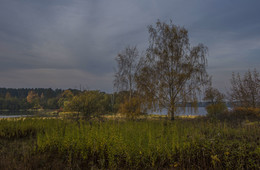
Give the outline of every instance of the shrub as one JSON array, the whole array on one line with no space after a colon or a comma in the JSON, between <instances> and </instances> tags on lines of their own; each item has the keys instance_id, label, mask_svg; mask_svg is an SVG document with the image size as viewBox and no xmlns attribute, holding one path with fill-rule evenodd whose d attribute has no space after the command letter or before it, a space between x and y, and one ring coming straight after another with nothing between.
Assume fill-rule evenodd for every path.
<instances>
[{"instance_id":1,"label":"shrub","mask_svg":"<svg viewBox=\"0 0 260 170\"><path fill-rule=\"evenodd\" d=\"M227 109L227 105L226 107L225 103L224 103L220 102L222 103L211 104L206 107L207 113L208 113L207 116L216 118L219 114L224 113Z\"/></svg>"},{"instance_id":2,"label":"shrub","mask_svg":"<svg viewBox=\"0 0 260 170\"><path fill-rule=\"evenodd\" d=\"M119 112L126 115L126 117L131 118L136 118L141 115L144 115L144 111L143 113L141 105L141 100L139 98L135 97L129 100L125 100L125 102L124 102L120 105Z\"/></svg>"},{"instance_id":3,"label":"shrub","mask_svg":"<svg viewBox=\"0 0 260 170\"><path fill-rule=\"evenodd\" d=\"M85 91L85 92L78 94L80 95L75 96L69 101L64 102L64 105L65 111L77 112L78 114L81 113L85 116L88 117L92 116L90 115L100 114L104 112L105 112L105 110L104 106L107 99L104 98L104 93L102 93L98 91Z\"/></svg>"},{"instance_id":4,"label":"shrub","mask_svg":"<svg viewBox=\"0 0 260 170\"><path fill-rule=\"evenodd\" d=\"M239 73L235 74L235 73L232 74L231 85L231 92L230 94L231 100L233 103L233 105L240 107L251 107L255 108L260 107L260 73L255 69L252 71L248 70L244 75L242 78Z\"/></svg>"},{"instance_id":5,"label":"shrub","mask_svg":"<svg viewBox=\"0 0 260 170\"><path fill-rule=\"evenodd\" d=\"M220 120L227 120L236 123L240 123L245 120L254 121L259 121L260 119L260 109L258 108L250 108L240 107L236 107L231 110L227 110L221 113L216 115L216 118Z\"/></svg>"},{"instance_id":6,"label":"shrub","mask_svg":"<svg viewBox=\"0 0 260 170\"><path fill-rule=\"evenodd\" d=\"M235 119L241 119L246 120L244 119L253 120L258 120L260 117L260 109L258 108L248 108L242 107L239 107L235 108L231 111L229 113L230 116L235 117L237 118Z\"/></svg>"}]
</instances>

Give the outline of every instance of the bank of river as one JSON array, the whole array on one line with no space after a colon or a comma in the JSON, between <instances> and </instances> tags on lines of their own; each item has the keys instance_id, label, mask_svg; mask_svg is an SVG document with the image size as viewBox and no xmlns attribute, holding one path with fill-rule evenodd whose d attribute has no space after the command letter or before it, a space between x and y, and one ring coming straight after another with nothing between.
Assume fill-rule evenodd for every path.
<instances>
[{"instance_id":1,"label":"bank of river","mask_svg":"<svg viewBox=\"0 0 260 170\"><path fill-rule=\"evenodd\" d=\"M187 108L180 108L176 109L179 111L175 112L179 114L177 115L184 116L192 115L205 116L207 113L206 108L204 107L198 107L197 110L192 109L189 107L185 107ZM150 114L161 115L167 115L167 110L165 109L160 110L162 111L155 112L151 112Z\"/></svg>"},{"instance_id":2,"label":"bank of river","mask_svg":"<svg viewBox=\"0 0 260 170\"><path fill-rule=\"evenodd\" d=\"M198 116L204 116L208 113L207 112L205 107L198 107L197 110L192 109L188 107L184 108L186 109L180 108L179 108L178 112L177 112L179 116L187 116L191 115ZM23 117L32 116L38 113L40 112L34 111L35 112L29 111L20 111L12 112L4 111L0 111L0 118L6 118L19 117ZM167 110L165 109L162 110L157 112L151 112L148 114L159 115L167 115ZM229 107L228 109L230 109Z\"/></svg>"},{"instance_id":3,"label":"bank of river","mask_svg":"<svg viewBox=\"0 0 260 170\"><path fill-rule=\"evenodd\" d=\"M24 117L33 116L31 115L0 115L0 118L15 118Z\"/></svg>"},{"instance_id":4,"label":"bank of river","mask_svg":"<svg viewBox=\"0 0 260 170\"><path fill-rule=\"evenodd\" d=\"M0 110L0 118L12 118L27 117L32 116L37 114L38 113L40 112L34 111L10 111Z\"/></svg>"}]
</instances>

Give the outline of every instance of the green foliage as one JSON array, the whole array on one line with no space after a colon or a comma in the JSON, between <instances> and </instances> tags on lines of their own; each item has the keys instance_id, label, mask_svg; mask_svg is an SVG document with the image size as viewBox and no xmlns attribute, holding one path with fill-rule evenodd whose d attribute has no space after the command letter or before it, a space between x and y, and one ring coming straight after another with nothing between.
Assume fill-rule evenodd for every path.
<instances>
[{"instance_id":1,"label":"green foliage","mask_svg":"<svg viewBox=\"0 0 260 170\"><path fill-rule=\"evenodd\" d=\"M33 156L38 160L38 168L47 166L41 163L45 160L56 160L52 162L64 162L59 165L59 169L77 169L81 168L116 169L156 169L161 168L200 169L258 169L260 165L259 138L260 130L259 123L248 125L234 125L223 121L219 122L213 122L206 119L201 119L185 120L177 119L173 122L169 121L158 121L154 120L138 121L108 121L102 122L94 121L90 122L82 121L78 123L70 120L46 119L36 119L4 120L0 120L0 145L4 139L15 140L23 139L27 137L36 139L31 146L35 152L28 153L23 148L23 157L29 158ZM19 158L13 161L14 162L21 160L24 166L29 162ZM0 156L4 157L0 151ZM0 148L1 152L4 147ZM19 155L14 156L19 157Z\"/></svg>"},{"instance_id":2,"label":"green foliage","mask_svg":"<svg viewBox=\"0 0 260 170\"><path fill-rule=\"evenodd\" d=\"M229 111L223 112L223 113L218 115L217 118L221 120L226 120L231 121L237 123L237 122L241 122L246 120L253 121L260 121L260 109L258 108L251 108L237 107Z\"/></svg>"},{"instance_id":3,"label":"green foliage","mask_svg":"<svg viewBox=\"0 0 260 170\"><path fill-rule=\"evenodd\" d=\"M208 105L207 107L206 105L207 114L208 112L207 116L215 118L217 117L217 115L224 113L226 110L227 112L227 107L225 103L219 102L217 103Z\"/></svg>"},{"instance_id":4,"label":"green foliage","mask_svg":"<svg viewBox=\"0 0 260 170\"><path fill-rule=\"evenodd\" d=\"M36 136L37 133L43 132L43 130L44 128L42 123L38 120L27 118L23 118L21 119L12 121L4 119L0 120L0 138L3 139L13 139L28 138Z\"/></svg>"},{"instance_id":5,"label":"green foliage","mask_svg":"<svg viewBox=\"0 0 260 170\"><path fill-rule=\"evenodd\" d=\"M113 95L113 112L116 113L119 111L120 107L120 105L124 102L126 98L129 98L129 92L127 91L121 91L119 92L115 92Z\"/></svg>"},{"instance_id":6,"label":"green foliage","mask_svg":"<svg viewBox=\"0 0 260 170\"><path fill-rule=\"evenodd\" d=\"M148 27L150 36L149 47L145 56L141 61L140 59L139 68L136 78L137 89L149 109L155 110L168 109L168 116L172 119L174 119L176 108L180 103L185 106L188 103L197 101L197 98L202 86L206 84L208 77L206 69L207 63L206 57L207 51L207 47L202 44L192 47L189 41L188 31L184 28L176 25L171 22L169 24L158 20L155 26L151 25Z\"/></svg>"},{"instance_id":7,"label":"green foliage","mask_svg":"<svg viewBox=\"0 0 260 170\"><path fill-rule=\"evenodd\" d=\"M109 113L113 112L113 108L114 110L113 106L114 102L113 104L114 101L111 99L113 99L113 95L111 94L104 94L103 92L103 99L99 102L102 104L101 109L102 107L102 112L105 113Z\"/></svg>"},{"instance_id":8,"label":"green foliage","mask_svg":"<svg viewBox=\"0 0 260 170\"><path fill-rule=\"evenodd\" d=\"M54 90L49 88L50 89L37 88L39 89L14 89L0 88L0 110L16 111L23 110L27 110L32 108L39 109L37 108L50 109L58 109L63 108L72 100L73 96L78 96L82 93L78 90L73 89L63 90L58 89ZM98 92L101 94L102 98L100 102L100 107L103 113L117 112L118 109L124 95L119 94L109 94ZM76 108L72 111L80 110ZM66 110L71 110L70 108Z\"/></svg>"},{"instance_id":9,"label":"green foliage","mask_svg":"<svg viewBox=\"0 0 260 170\"><path fill-rule=\"evenodd\" d=\"M58 102L57 98L49 98L47 101L45 108L52 109L56 109L60 106L58 106Z\"/></svg>"},{"instance_id":10,"label":"green foliage","mask_svg":"<svg viewBox=\"0 0 260 170\"><path fill-rule=\"evenodd\" d=\"M257 143L255 143L259 131L258 126L252 126L249 133L245 128L241 127L234 129L230 127L225 123L212 124L208 122L198 121L193 122L180 120L173 123L169 122L150 121L146 122L115 122L111 121L103 123L95 122L91 124L82 122L79 127L72 123L66 125L65 127L61 125L54 127L54 129L46 132L46 134L38 136L38 149L42 152L57 152L63 155L70 155L67 159L67 161L80 158L88 162L92 162L101 168L147 168L151 167L158 168L175 166L187 169L198 167L205 168L219 168L223 167L228 168L239 168L243 167L248 168L253 168L260 164L257 159L260 155L254 152L257 148Z\"/></svg>"},{"instance_id":11,"label":"green foliage","mask_svg":"<svg viewBox=\"0 0 260 170\"><path fill-rule=\"evenodd\" d=\"M224 101L225 95L218 91L220 90L217 89L212 87L211 83L211 79L210 78L209 86L205 91L205 93L204 100L208 102L210 104L206 106L207 113L209 113L206 115L212 118L217 118L218 115L222 114L227 111L227 107Z\"/></svg>"},{"instance_id":12,"label":"green foliage","mask_svg":"<svg viewBox=\"0 0 260 170\"><path fill-rule=\"evenodd\" d=\"M32 106L25 100L27 99L19 99L14 97L10 97L12 98L6 99L0 98L0 110L5 110L14 111L22 109L28 109Z\"/></svg>"},{"instance_id":13,"label":"green foliage","mask_svg":"<svg viewBox=\"0 0 260 170\"><path fill-rule=\"evenodd\" d=\"M66 102L70 101L73 97L74 96L72 92L69 90L65 90L61 95L61 96L58 101L58 105L62 108L63 108Z\"/></svg>"},{"instance_id":14,"label":"green foliage","mask_svg":"<svg viewBox=\"0 0 260 170\"><path fill-rule=\"evenodd\" d=\"M32 108L54 109L59 109L58 101L62 96L63 98L62 93L66 91L60 89L56 89L54 90L50 88L46 89L42 88L36 88L32 89L26 88L27 89L21 88L17 89L7 88L0 88L0 110L7 110L11 111L26 110ZM78 94L80 90L71 89L67 90L71 92L74 94ZM28 98L29 100L27 101L27 97L33 90L33 94L32 96ZM60 104L64 104L61 101Z\"/></svg>"},{"instance_id":15,"label":"green foliage","mask_svg":"<svg viewBox=\"0 0 260 170\"><path fill-rule=\"evenodd\" d=\"M32 108L40 108L39 101L40 103L40 99L37 93L33 91L29 91L26 100L27 98L27 102L31 104Z\"/></svg>"},{"instance_id":16,"label":"green foliage","mask_svg":"<svg viewBox=\"0 0 260 170\"><path fill-rule=\"evenodd\" d=\"M231 112L232 112L238 116L244 118L251 118L253 120L259 118L260 118L260 108L252 108L236 107L238 108L234 108Z\"/></svg>"},{"instance_id":17,"label":"green foliage","mask_svg":"<svg viewBox=\"0 0 260 170\"><path fill-rule=\"evenodd\" d=\"M99 114L107 112L108 106L107 106L109 103L109 97L103 93L102 93L98 91L86 91L82 93L81 93L76 96L73 97L71 101L68 101L64 103L64 107L66 111L74 111L80 113L82 113L85 114L83 115L88 117L94 114Z\"/></svg>"},{"instance_id":18,"label":"green foliage","mask_svg":"<svg viewBox=\"0 0 260 170\"><path fill-rule=\"evenodd\" d=\"M139 116L144 115L144 113L142 107L142 101L137 97L132 97L132 98L128 100L126 99L125 98L125 102L121 104L118 112L122 114L125 114L128 118L132 118L133 119L138 117Z\"/></svg>"}]
</instances>

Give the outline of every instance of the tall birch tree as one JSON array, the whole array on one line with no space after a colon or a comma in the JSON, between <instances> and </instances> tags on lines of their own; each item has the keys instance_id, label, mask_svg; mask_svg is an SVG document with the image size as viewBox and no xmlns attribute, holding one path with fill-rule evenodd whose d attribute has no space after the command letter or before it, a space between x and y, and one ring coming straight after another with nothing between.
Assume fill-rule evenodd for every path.
<instances>
[{"instance_id":1,"label":"tall birch tree","mask_svg":"<svg viewBox=\"0 0 260 170\"><path fill-rule=\"evenodd\" d=\"M190 102L195 103L202 86L208 82L208 76L206 70L207 62L206 57L207 51L207 47L202 44L198 44L197 46L191 47L189 42L188 31L184 28L175 25L171 22L168 24L158 20L155 26L151 25L148 27L150 36L149 45L146 56L143 58L139 64L139 70L136 77L138 91L143 97L148 108L154 110L168 109L168 116L173 120L178 107L185 108L186 104Z\"/></svg>"}]
</instances>

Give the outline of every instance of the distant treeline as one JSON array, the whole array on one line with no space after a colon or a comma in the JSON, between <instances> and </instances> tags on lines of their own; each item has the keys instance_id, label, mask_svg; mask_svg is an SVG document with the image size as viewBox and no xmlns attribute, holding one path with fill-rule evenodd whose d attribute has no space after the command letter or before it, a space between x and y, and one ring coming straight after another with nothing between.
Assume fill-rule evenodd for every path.
<instances>
[{"instance_id":1,"label":"distant treeline","mask_svg":"<svg viewBox=\"0 0 260 170\"><path fill-rule=\"evenodd\" d=\"M21 88L17 89L11 88L0 88L0 110L16 111L21 110L36 109L34 110L41 109L49 109L70 110L82 112L82 108L84 112L86 110L96 112L96 110L99 110L105 113L117 112L122 101L130 95L125 91L117 92L110 94L103 92L95 90L87 90L83 91L75 89L69 89L65 90L61 89L41 88ZM94 106L98 108L96 109L94 107ZM102 110L99 109L102 108Z\"/></svg>"},{"instance_id":2,"label":"distant treeline","mask_svg":"<svg viewBox=\"0 0 260 170\"><path fill-rule=\"evenodd\" d=\"M17 89L11 88L0 88L0 110L25 110L33 108L54 109L58 109L59 107L58 101L65 90L60 89L56 89L54 90L50 88L21 88ZM30 102L30 92L33 92L35 102ZM73 89L68 89L74 94L76 94L80 92L79 90Z\"/></svg>"},{"instance_id":3,"label":"distant treeline","mask_svg":"<svg viewBox=\"0 0 260 170\"><path fill-rule=\"evenodd\" d=\"M27 94L31 91L34 91L36 93L40 96L43 94L46 98L53 98L59 96L65 90L60 89L56 89L54 90L50 88L17 88L19 89L11 88L0 88L0 98L5 98L8 93L13 97L20 99L26 98L29 95ZM71 91L77 93L79 92L79 90L73 89L68 89Z\"/></svg>"},{"instance_id":4,"label":"distant treeline","mask_svg":"<svg viewBox=\"0 0 260 170\"><path fill-rule=\"evenodd\" d=\"M74 101L83 102L76 97L84 95L84 91L82 91L75 89L71 89L65 90L61 89L41 88L21 88L17 89L11 88L0 88L0 110L7 110L14 111L18 110L39 109L64 109L64 103L72 100L74 96ZM113 94L108 94L104 92L96 91L95 95L101 94L102 98L98 100L107 100L101 104L107 109L102 111L109 112L117 112L121 104L125 99L129 97L129 92L125 91L117 92ZM198 102L197 105L199 107L204 107L208 105L208 102ZM192 105L187 103L186 108ZM225 103L229 106L231 104ZM92 105L93 107L93 102Z\"/></svg>"}]
</instances>

